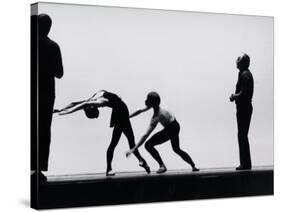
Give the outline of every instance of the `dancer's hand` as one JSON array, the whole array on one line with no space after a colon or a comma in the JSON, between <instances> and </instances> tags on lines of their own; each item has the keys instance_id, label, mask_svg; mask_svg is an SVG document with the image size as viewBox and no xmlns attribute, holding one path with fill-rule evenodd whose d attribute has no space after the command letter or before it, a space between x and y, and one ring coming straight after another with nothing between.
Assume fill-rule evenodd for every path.
<instances>
[{"instance_id":1,"label":"dancer's hand","mask_svg":"<svg viewBox=\"0 0 281 212\"><path fill-rule=\"evenodd\" d=\"M54 109L53 112L54 113L60 113L62 111L58 109Z\"/></svg>"},{"instance_id":2,"label":"dancer's hand","mask_svg":"<svg viewBox=\"0 0 281 212\"><path fill-rule=\"evenodd\" d=\"M59 115L65 115L70 113L70 111L66 109L67 110L63 110L59 112Z\"/></svg>"},{"instance_id":3,"label":"dancer's hand","mask_svg":"<svg viewBox=\"0 0 281 212\"><path fill-rule=\"evenodd\" d=\"M129 157L134 151L134 149L130 149L130 150L126 152L126 157Z\"/></svg>"}]
</instances>

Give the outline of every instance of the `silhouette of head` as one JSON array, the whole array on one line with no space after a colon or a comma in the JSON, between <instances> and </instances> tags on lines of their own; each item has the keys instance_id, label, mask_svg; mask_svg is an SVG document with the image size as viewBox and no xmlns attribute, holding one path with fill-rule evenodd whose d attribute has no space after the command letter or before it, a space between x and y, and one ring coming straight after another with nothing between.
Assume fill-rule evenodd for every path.
<instances>
[{"instance_id":1,"label":"silhouette of head","mask_svg":"<svg viewBox=\"0 0 281 212\"><path fill-rule=\"evenodd\" d=\"M49 15L45 14L41 14L38 16L39 30L39 35L42 37L46 37L48 34L50 30L52 23L52 21Z\"/></svg>"},{"instance_id":2,"label":"silhouette of head","mask_svg":"<svg viewBox=\"0 0 281 212\"><path fill-rule=\"evenodd\" d=\"M238 57L236 61L236 67L240 70L247 70L249 68L250 62L250 58L247 54L243 54L243 55Z\"/></svg>"},{"instance_id":3,"label":"silhouette of head","mask_svg":"<svg viewBox=\"0 0 281 212\"><path fill-rule=\"evenodd\" d=\"M159 94L156 92L149 92L145 101L145 105L148 107L158 107L160 104L161 100Z\"/></svg>"},{"instance_id":4,"label":"silhouette of head","mask_svg":"<svg viewBox=\"0 0 281 212\"><path fill-rule=\"evenodd\" d=\"M87 105L82 109L84 109L85 115L90 119L98 118L99 116L99 111L97 107L92 105Z\"/></svg>"}]
</instances>

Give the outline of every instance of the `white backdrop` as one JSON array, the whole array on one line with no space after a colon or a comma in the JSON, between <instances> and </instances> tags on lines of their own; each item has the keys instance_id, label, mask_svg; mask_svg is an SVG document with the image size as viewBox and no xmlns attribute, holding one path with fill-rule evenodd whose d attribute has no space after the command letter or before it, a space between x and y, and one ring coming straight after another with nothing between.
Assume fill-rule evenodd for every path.
<instances>
[{"instance_id":1,"label":"white backdrop","mask_svg":"<svg viewBox=\"0 0 281 212\"><path fill-rule=\"evenodd\" d=\"M273 165L273 19L269 17L223 15L203 13L190 13L173 11L143 10L122 8L94 7L52 4L39 4L39 13L48 13L54 22L49 35L61 46L65 76L56 82L56 107L60 108L72 101L90 97L97 90L104 89L117 93L128 105L130 111L143 107L146 94L152 90L158 91L162 98L163 105L171 109L181 124L181 147L190 153L199 168L234 167L239 164L235 105L229 102L229 96L235 89L238 72L235 66L235 59L243 52L247 52L251 57L251 68L255 81L255 92L253 100L254 112L249 135L253 162L253 166ZM106 151L111 138L112 131L109 127L110 109L100 109L100 118L96 120L88 120L82 112L62 117L55 116L53 120L49 174L62 174L104 172ZM128 147L127 139L123 135L116 149L113 161L113 168L117 171L128 171L141 170L138 166L135 158L126 159L124 154ZM170 169L191 168L181 158L173 153L170 143L168 142L157 148ZM146 131L151 113L132 119L136 140ZM142 147L141 151L153 169L158 169L157 164ZM160 125L156 131L161 129Z\"/></svg>"},{"instance_id":2,"label":"white backdrop","mask_svg":"<svg viewBox=\"0 0 281 212\"><path fill-rule=\"evenodd\" d=\"M4 1L1 6L1 35L2 45L0 51L2 60L0 64L1 70L4 75L1 79L1 92L3 103L1 106L1 125L2 129L1 137L2 145L0 157L1 170L2 170L0 185L1 211L32 211L29 207L29 138L29 97L29 27L29 5L32 1L13 0L15 1ZM278 108L275 112L275 153L278 153L280 136L280 94L280 73L277 71L281 68L279 59L280 57L280 43L278 38L280 37L280 6L279 1L271 0L254 1L246 0L227 1L221 0L204 1L204 0L189 1L181 0L113 0L94 1L92 0L72 0L62 1L59 2L67 2L122 6L155 8L170 9L180 9L194 11L205 11L229 13L237 13L267 15L274 15L275 17L275 58L275 94L275 108ZM201 201L187 201L174 203L146 204L123 206L71 209L78 211L112 211L112 210L125 212L130 211L158 210L167 211L175 210L180 211L228 211L232 212L240 210L246 210L263 211L267 210L278 211L280 203L280 183L277 179L275 182L275 197L237 198ZM280 154L275 154L275 178L280 179Z\"/></svg>"}]
</instances>

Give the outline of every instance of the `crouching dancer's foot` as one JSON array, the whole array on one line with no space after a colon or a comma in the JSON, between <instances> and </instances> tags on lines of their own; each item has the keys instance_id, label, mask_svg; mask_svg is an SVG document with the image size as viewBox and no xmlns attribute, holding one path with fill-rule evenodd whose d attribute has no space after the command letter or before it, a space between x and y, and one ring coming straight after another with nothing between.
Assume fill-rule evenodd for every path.
<instances>
[{"instance_id":1,"label":"crouching dancer's foot","mask_svg":"<svg viewBox=\"0 0 281 212\"><path fill-rule=\"evenodd\" d=\"M106 176L114 176L115 174L116 173L111 170L107 170L106 172Z\"/></svg>"},{"instance_id":2,"label":"crouching dancer's foot","mask_svg":"<svg viewBox=\"0 0 281 212\"><path fill-rule=\"evenodd\" d=\"M150 175L150 168L146 162L144 161L140 161L139 164L139 166L144 168L148 175L149 173Z\"/></svg>"},{"instance_id":3,"label":"crouching dancer's foot","mask_svg":"<svg viewBox=\"0 0 281 212\"><path fill-rule=\"evenodd\" d=\"M236 170L250 170L251 169L251 165L243 166L241 165L237 167Z\"/></svg>"},{"instance_id":4,"label":"crouching dancer's foot","mask_svg":"<svg viewBox=\"0 0 281 212\"><path fill-rule=\"evenodd\" d=\"M201 170L199 169L194 166L192 169L193 172L196 172Z\"/></svg>"},{"instance_id":5,"label":"crouching dancer's foot","mask_svg":"<svg viewBox=\"0 0 281 212\"><path fill-rule=\"evenodd\" d=\"M160 168L155 172L158 174L159 174L163 173L167 171L167 169L164 164L160 166Z\"/></svg>"}]
</instances>

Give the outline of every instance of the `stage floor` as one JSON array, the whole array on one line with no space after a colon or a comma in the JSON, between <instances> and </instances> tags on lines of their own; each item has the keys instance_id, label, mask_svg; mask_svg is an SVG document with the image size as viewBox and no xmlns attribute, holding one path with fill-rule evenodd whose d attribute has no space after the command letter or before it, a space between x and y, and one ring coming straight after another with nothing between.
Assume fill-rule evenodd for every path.
<instances>
[{"instance_id":1,"label":"stage floor","mask_svg":"<svg viewBox=\"0 0 281 212\"><path fill-rule=\"evenodd\" d=\"M273 195L273 167L255 167L251 170L236 171L235 168L211 169L203 169L197 173L190 170L170 170L163 174L157 174L154 172L147 174L144 172L117 172L115 176L110 177L106 177L104 173L94 174L59 175L53 176L48 176L47 183L36 185L32 184L33 194L32 198L38 200L36 205L32 205L33 208L40 209L70 207L122 204L187 200L199 199L216 198L235 197L261 195Z\"/></svg>"},{"instance_id":2,"label":"stage floor","mask_svg":"<svg viewBox=\"0 0 281 212\"><path fill-rule=\"evenodd\" d=\"M161 174L157 174L156 171L153 171L149 174L143 171L135 172L115 172L115 176L106 176L105 173L88 173L80 174L60 175L51 175L47 176L48 180L48 183L70 182L81 181L100 181L110 179L115 180L113 179L119 180L117 179L144 178L166 177L177 176L196 176L206 178L213 178L221 176L226 174L230 174L249 173L262 172L268 170L273 170L273 166L260 166L258 167L254 167L250 170L241 170L239 171L235 170L235 167L225 168L199 169L201 170L198 172L194 172L190 169L174 170L169 170L165 173Z\"/></svg>"}]
</instances>

